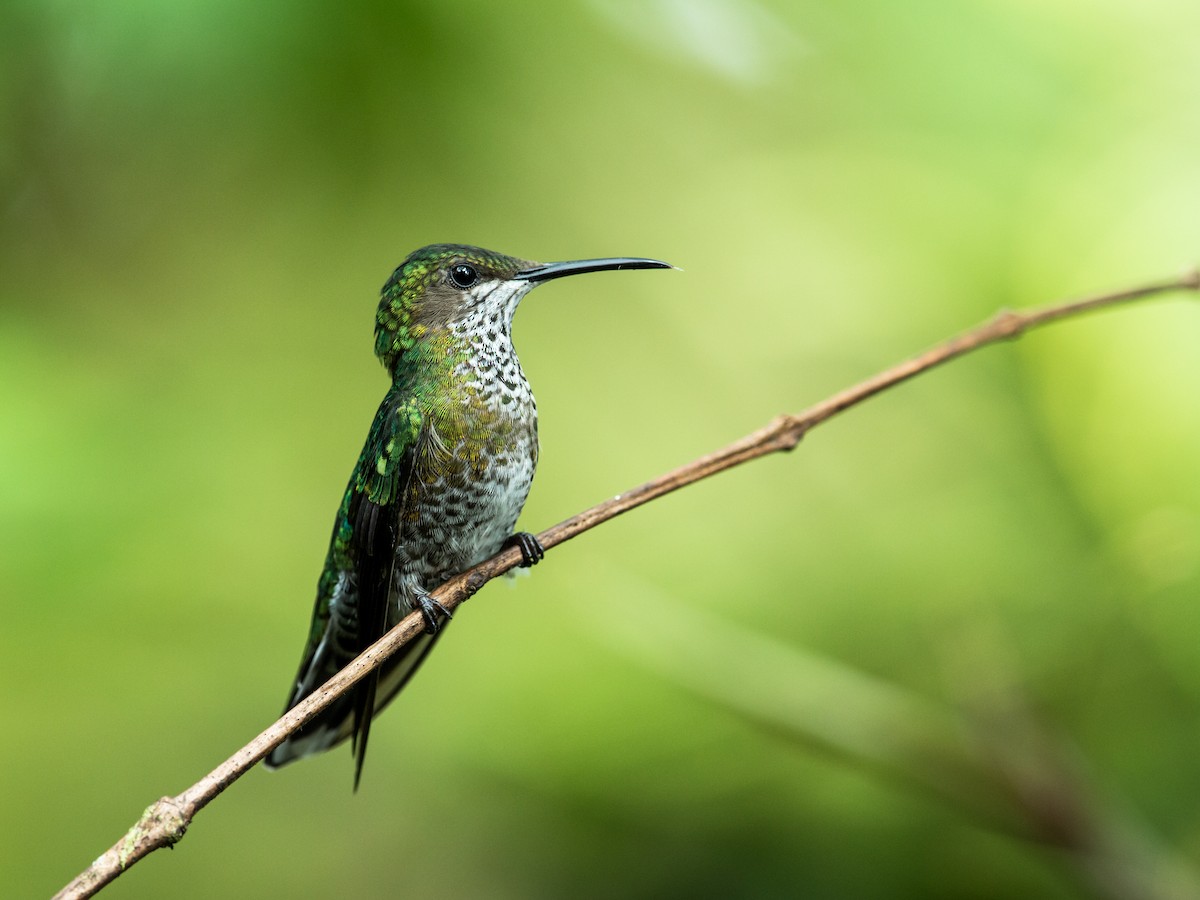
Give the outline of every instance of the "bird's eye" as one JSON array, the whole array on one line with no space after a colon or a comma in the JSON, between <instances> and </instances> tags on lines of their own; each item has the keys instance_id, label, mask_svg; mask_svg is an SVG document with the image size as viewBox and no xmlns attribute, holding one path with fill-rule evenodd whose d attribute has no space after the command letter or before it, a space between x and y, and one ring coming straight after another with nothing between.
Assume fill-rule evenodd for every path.
<instances>
[{"instance_id":1,"label":"bird's eye","mask_svg":"<svg viewBox=\"0 0 1200 900\"><path fill-rule=\"evenodd\" d=\"M478 279L478 275L476 271L472 266L465 264L455 264L450 271L450 277L455 286L461 289L465 289L470 287L475 284Z\"/></svg>"}]
</instances>

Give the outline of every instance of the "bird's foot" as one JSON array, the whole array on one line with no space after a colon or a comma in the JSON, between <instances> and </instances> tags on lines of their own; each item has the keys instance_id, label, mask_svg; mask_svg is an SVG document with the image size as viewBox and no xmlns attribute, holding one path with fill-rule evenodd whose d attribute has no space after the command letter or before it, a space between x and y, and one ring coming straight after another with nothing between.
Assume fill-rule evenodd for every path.
<instances>
[{"instance_id":1,"label":"bird's foot","mask_svg":"<svg viewBox=\"0 0 1200 900\"><path fill-rule=\"evenodd\" d=\"M527 532L517 532L509 537L501 547L505 548L515 546L520 550L522 557L521 567L526 568L533 566L543 559L545 555L545 549L535 536Z\"/></svg>"},{"instance_id":2,"label":"bird's foot","mask_svg":"<svg viewBox=\"0 0 1200 900\"><path fill-rule=\"evenodd\" d=\"M430 635L437 634L441 626L438 615L443 615L447 621L453 617L451 611L440 602L428 594L422 592L416 596L416 605L425 622L425 632Z\"/></svg>"}]
</instances>

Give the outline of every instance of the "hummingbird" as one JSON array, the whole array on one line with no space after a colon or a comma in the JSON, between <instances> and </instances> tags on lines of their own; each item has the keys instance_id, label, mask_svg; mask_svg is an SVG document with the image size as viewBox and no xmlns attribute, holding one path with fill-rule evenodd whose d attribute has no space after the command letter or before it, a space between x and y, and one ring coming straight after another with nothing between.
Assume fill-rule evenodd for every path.
<instances>
[{"instance_id":1,"label":"hummingbird","mask_svg":"<svg viewBox=\"0 0 1200 900\"><path fill-rule=\"evenodd\" d=\"M420 611L426 630L269 754L264 765L272 769L351 739L357 790L372 720L409 681L445 630L450 613L430 594L449 579L511 545L520 548L523 568L539 562L545 550L532 534L513 531L532 483L539 452L536 403L512 343L511 326L518 304L533 287L560 277L606 270L672 268L668 263L646 258L602 258L542 264L467 245L433 244L412 252L384 284L376 315L375 352L391 378L337 512L301 663L284 711L292 709L408 614Z\"/></svg>"}]
</instances>

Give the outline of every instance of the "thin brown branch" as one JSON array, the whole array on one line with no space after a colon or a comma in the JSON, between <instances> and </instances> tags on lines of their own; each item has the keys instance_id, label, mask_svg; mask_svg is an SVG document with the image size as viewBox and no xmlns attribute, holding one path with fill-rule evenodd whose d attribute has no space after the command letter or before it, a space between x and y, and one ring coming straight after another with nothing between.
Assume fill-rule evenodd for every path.
<instances>
[{"instance_id":1,"label":"thin brown branch","mask_svg":"<svg viewBox=\"0 0 1200 900\"><path fill-rule=\"evenodd\" d=\"M549 549L610 519L671 492L741 464L780 451L792 450L809 430L870 397L930 369L992 343L1016 337L1033 328L1090 311L1177 291L1200 291L1200 270L1194 270L1181 278L1023 312L1003 311L988 321L876 375L796 415L781 415L763 428L723 448L595 506L542 532L537 538ZM198 782L175 797L164 797L149 807L126 835L60 892L55 898L83 898L92 896L151 851L179 842L197 813L271 751L424 629L421 615L414 612L308 698L295 707ZM493 578L518 565L520 553L513 547L453 578L434 593L437 599L451 612Z\"/></svg>"}]
</instances>

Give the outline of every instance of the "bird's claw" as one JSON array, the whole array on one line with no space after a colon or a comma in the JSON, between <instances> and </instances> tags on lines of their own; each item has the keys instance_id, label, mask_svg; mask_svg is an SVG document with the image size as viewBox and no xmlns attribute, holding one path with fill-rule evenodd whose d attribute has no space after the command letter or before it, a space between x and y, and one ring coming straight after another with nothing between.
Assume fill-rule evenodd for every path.
<instances>
[{"instance_id":1,"label":"bird's claw","mask_svg":"<svg viewBox=\"0 0 1200 900\"><path fill-rule=\"evenodd\" d=\"M520 550L522 557L521 567L526 568L533 566L543 559L545 555L545 549L535 536L527 532L517 532L510 536L502 546L507 547L515 546Z\"/></svg>"},{"instance_id":2,"label":"bird's claw","mask_svg":"<svg viewBox=\"0 0 1200 900\"><path fill-rule=\"evenodd\" d=\"M437 634L441 626L438 616L440 614L448 620L452 618L452 612L439 601L427 594L419 594L416 601L417 606L425 622L425 633L432 635Z\"/></svg>"}]
</instances>

